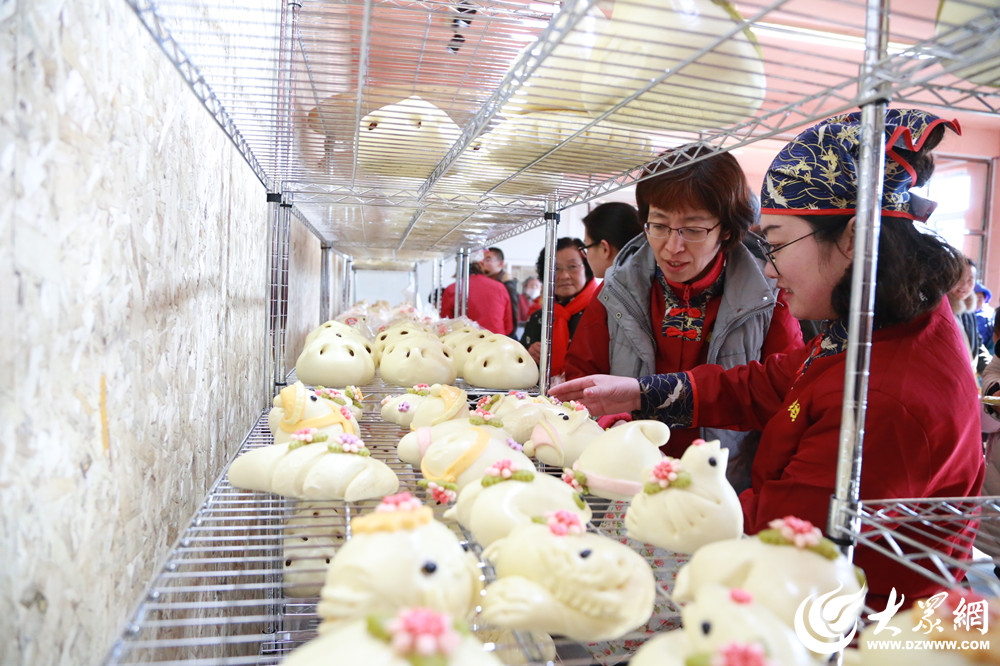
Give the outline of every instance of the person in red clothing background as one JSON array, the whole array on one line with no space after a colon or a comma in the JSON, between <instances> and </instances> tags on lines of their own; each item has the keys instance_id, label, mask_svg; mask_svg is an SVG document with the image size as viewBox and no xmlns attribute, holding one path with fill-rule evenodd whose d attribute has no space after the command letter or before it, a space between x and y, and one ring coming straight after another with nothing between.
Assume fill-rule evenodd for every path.
<instances>
[{"instance_id":1,"label":"person in red clothing background","mask_svg":"<svg viewBox=\"0 0 1000 666\"><path fill-rule=\"evenodd\" d=\"M742 244L752 224L757 222L757 202L736 159L728 154L706 155L700 150L690 157L702 157L699 161L660 173L636 185L638 216L646 231L625 244L605 274L604 282L582 316L566 356L565 373L566 379L605 373L629 377L686 370L705 363L715 363L727 368L802 347L801 329L788 310L774 282L764 276L764 263ZM757 434L695 428L675 428L662 451L678 459L695 438L719 439L729 451L728 479L738 491L750 485L749 469Z\"/></svg>"},{"instance_id":2,"label":"person in red clothing background","mask_svg":"<svg viewBox=\"0 0 1000 666\"><path fill-rule=\"evenodd\" d=\"M485 275L479 262L470 263L469 290L467 316L484 328L494 333L508 335L514 331L514 325L510 300L507 289L504 284ZM454 311L456 284L452 283L442 293L440 316L444 318L454 317Z\"/></svg>"},{"instance_id":3,"label":"person in red clothing background","mask_svg":"<svg viewBox=\"0 0 1000 666\"><path fill-rule=\"evenodd\" d=\"M634 409L637 415L683 426L705 425L763 430L752 470L752 486L740 495L747 533L755 534L775 519L794 514L824 528L836 480L845 374L846 332L851 293L860 113L834 117L803 132L777 155L766 175L762 196L763 250L770 261L766 271L785 290L791 314L803 319L827 320L826 330L803 349L732 368L704 364L684 372L626 378L603 375L578 379L553 388L550 395L561 400L579 399L595 414ZM926 181L934 167L930 152L940 142L946 126L958 132L958 125L917 110L889 110L886 116L887 152L878 257L860 496L864 499L966 497L978 495L985 474L976 382L946 296L961 274L962 256L938 237L918 230L912 220L924 220L934 208L908 191ZM908 605L939 590L937 583L865 546L857 547L854 562L866 571L871 607L883 605L894 587ZM925 546L946 556L966 557L974 522L972 518L950 522L943 534L925 539Z\"/></svg>"}]
</instances>

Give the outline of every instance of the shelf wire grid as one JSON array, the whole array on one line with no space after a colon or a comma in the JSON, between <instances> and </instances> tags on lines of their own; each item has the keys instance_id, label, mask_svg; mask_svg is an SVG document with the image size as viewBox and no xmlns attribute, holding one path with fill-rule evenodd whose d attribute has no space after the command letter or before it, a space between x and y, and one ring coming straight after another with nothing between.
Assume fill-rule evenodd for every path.
<instances>
[{"instance_id":1,"label":"shelf wire grid","mask_svg":"<svg viewBox=\"0 0 1000 666\"><path fill-rule=\"evenodd\" d=\"M1000 582L994 568L1000 562L1000 497L977 497L973 498L957 498L870 500L861 502L857 508L847 512L861 524L856 543L886 556L950 590L971 589L986 597L1000 598Z\"/></svg>"},{"instance_id":2,"label":"shelf wire grid","mask_svg":"<svg viewBox=\"0 0 1000 666\"><path fill-rule=\"evenodd\" d=\"M644 178L652 165L668 166L657 154L668 147L704 145L712 150L730 150L769 138L786 139L795 129L869 101L858 96L866 4L863 0L739 0L726 9L705 0L698 20L669 21L659 0L617 0L613 6L588 0L560 4L552 0L306 0L285 5L277 0L251 0L237 7L215 0L129 0L144 24L265 182L281 184L326 241L353 255L382 250L439 256L463 247L481 246L512 231L541 223L547 201L563 208L596 198ZM889 54L875 71L901 103L992 113L997 112L996 45L1000 35L998 10L976 0L949 0L938 18L938 1L892 0L888 25Z\"/></svg>"},{"instance_id":3,"label":"shelf wire grid","mask_svg":"<svg viewBox=\"0 0 1000 666\"><path fill-rule=\"evenodd\" d=\"M350 538L350 519L373 510L379 499L352 503L336 501L305 501L234 488L222 474L169 555L120 639L114 644L106 664L254 665L278 664L292 649L316 636L316 604L328 562L341 544ZM629 540L623 527L625 504L588 496L594 517L589 529L629 545L645 557L654 571L658 592L654 613L646 624L618 640L587 644L530 632L499 632L494 627L472 627L507 663L584 665L621 663L653 633L680 626L679 609L668 599L677 570L686 558ZM396 458L396 443L408 431L379 417L381 398L404 392L402 388L378 382L362 387L365 411L359 422L362 437L374 456L389 465L400 479L400 490L409 490L433 507L438 520L446 507L435 505L418 485L420 474ZM236 455L273 443L265 412L261 415ZM481 559L481 548L459 524L445 521L478 554L486 581L495 579L491 565ZM541 465L540 471L558 475L559 469Z\"/></svg>"}]
</instances>

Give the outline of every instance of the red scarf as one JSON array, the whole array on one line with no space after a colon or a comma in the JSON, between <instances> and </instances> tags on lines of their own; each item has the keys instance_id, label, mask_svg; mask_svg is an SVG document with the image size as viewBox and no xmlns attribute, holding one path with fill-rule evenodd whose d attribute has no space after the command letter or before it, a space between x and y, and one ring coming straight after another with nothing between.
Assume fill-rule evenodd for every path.
<instances>
[{"instance_id":1,"label":"red scarf","mask_svg":"<svg viewBox=\"0 0 1000 666\"><path fill-rule=\"evenodd\" d=\"M585 309L598 289L597 280L591 279L581 291L566 305L554 304L552 333L551 358L551 375L554 376L562 373L566 354L570 343L569 322L570 318Z\"/></svg>"}]
</instances>

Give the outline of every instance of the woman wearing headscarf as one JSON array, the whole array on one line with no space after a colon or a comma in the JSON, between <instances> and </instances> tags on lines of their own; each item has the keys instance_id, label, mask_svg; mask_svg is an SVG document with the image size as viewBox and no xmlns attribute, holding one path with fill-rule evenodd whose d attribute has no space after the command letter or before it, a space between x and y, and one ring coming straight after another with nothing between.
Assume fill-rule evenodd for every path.
<instances>
[{"instance_id":1,"label":"woman wearing headscarf","mask_svg":"<svg viewBox=\"0 0 1000 666\"><path fill-rule=\"evenodd\" d=\"M583 312L596 292L597 286L582 242L579 238L565 237L558 239L556 249L553 317L550 353L552 377L563 374L565 355ZM536 362L540 361L541 335L541 312L540 308L532 312L525 326L521 341ZM539 275L545 275L544 248L539 255L536 267Z\"/></svg>"},{"instance_id":2,"label":"woman wearing headscarf","mask_svg":"<svg viewBox=\"0 0 1000 666\"><path fill-rule=\"evenodd\" d=\"M764 277L764 259L755 257L743 243L751 226L757 222L757 201L737 160L730 154L705 155L700 150L691 156L700 160L664 171L636 184L637 215L646 232L626 243L605 275L601 290L584 314L567 356L566 379L605 373L628 377L682 371L707 363L731 367L802 347L801 329L788 310L773 280ZM738 491L750 486L749 463L758 434L684 427L674 429L662 452L677 458L697 438L718 439L729 452L728 479Z\"/></svg>"},{"instance_id":3,"label":"woman wearing headscarf","mask_svg":"<svg viewBox=\"0 0 1000 666\"><path fill-rule=\"evenodd\" d=\"M767 272L786 293L791 313L798 318L828 321L825 331L802 350L729 369L707 364L685 372L628 378L604 376L582 378L553 388L551 394L561 400L577 399L598 414L625 410L681 426L703 425L763 431L752 469L752 486L740 495L747 533L755 534L775 519L794 514L823 529L836 480L846 357L847 330L858 185L859 113L831 118L803 132L777 155L766 175L762 195L763 250L769 260ZM886 115L887 144L867 402L864 455L859 481L861 499L964 497L978 495L984 471L976 382L945 295L961 275L962 257L941 239L916 229L912 220L925 220L933 206L908 191L928 177L934 166L930 153L948 128L958 132L958 125L917 110L891 110ZM884 605L892 587L905 596L907 605L939 589L933 581L867 547L858 546L854 561L866 571L872 606ZM942 554L961 557L973 531L972 519L949 524L947 531L926 545Z\"/></svg>"}]
</instances>

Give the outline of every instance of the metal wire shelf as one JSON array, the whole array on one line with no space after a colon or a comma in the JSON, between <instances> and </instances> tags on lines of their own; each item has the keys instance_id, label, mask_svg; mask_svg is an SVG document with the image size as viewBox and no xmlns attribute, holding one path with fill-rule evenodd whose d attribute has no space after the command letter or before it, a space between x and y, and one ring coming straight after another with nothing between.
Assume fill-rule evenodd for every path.
<instances>
[{"instance_id":1,"label":"metal wire shelf","mask_svg":"<svg viewBox=\"0 0 1000 666\"><path fill-rule=\"evenodd\" d=\"M372 510L377 500L349 503L333 501L306 502L232 487L222 474L173 548L124 632L113 647L106 663L118 665L145 663L258 665L277 664L293 649L316 635L316 605L327 562L339 545L350 538L350 518ZM500 641L488 632L492 647L507 656L520 655L516 663L539 664L613 664L627 658L651 633L679 625L679 612L667 596L683 558L627 539L623 524L624 505L597 498L588 498L595 516L590 529L623 541L645 556L653 568L659 588L656 610L646 625L619 640L583 645L564 639L513 631ZM395 445L407 431L378 417L380 397L403 389L382 384L363 386L365 413L359 422L366 445L398 474L401 488L423 497L424 491L417 486L420 474L396 458ZM273 443L264 412L244 441L239 453ZM482 550L458 524L448 523L478 556ZM480 562L487 580L494 578L488 562ZM434 507L439 518L445 507Z\"/></svg>"},{"instance_id":2,"label":"metal wire shelf","mask_svg":"<svg viewBox=\"0 0 1000 666\"><path fill-rule=\"evenodd\" d=\"M616 0L613 27L601 27L609 9L595 0L557 3L553 0L352 0L289 2L258 0L234 6L211 0L128 0L141 20L269 189L276 185L293 197L323 241L351 254L381 249L439 256L463 247L480 246L541 223L547 202L560 209L596 198L642 179L660 151L687 144L727 151L772 137L779 138L804 125L866 103L859 81L867 2L863 0L750 0L733 3L731 15L709 1L699 5L701 16L684 30L653 31L664 8L655 0ZM938 3L893 1L886 28L890 51L874 74L900 102L993 114L1000 103L995 78L995 45L1000 36L998 12L972 0L948 0L953 13L937 15ZM665 43L670 52L658 61L649 54ZM559 123L544 115L554 109L560 113Z\"/></svg>"}]
</instances>

